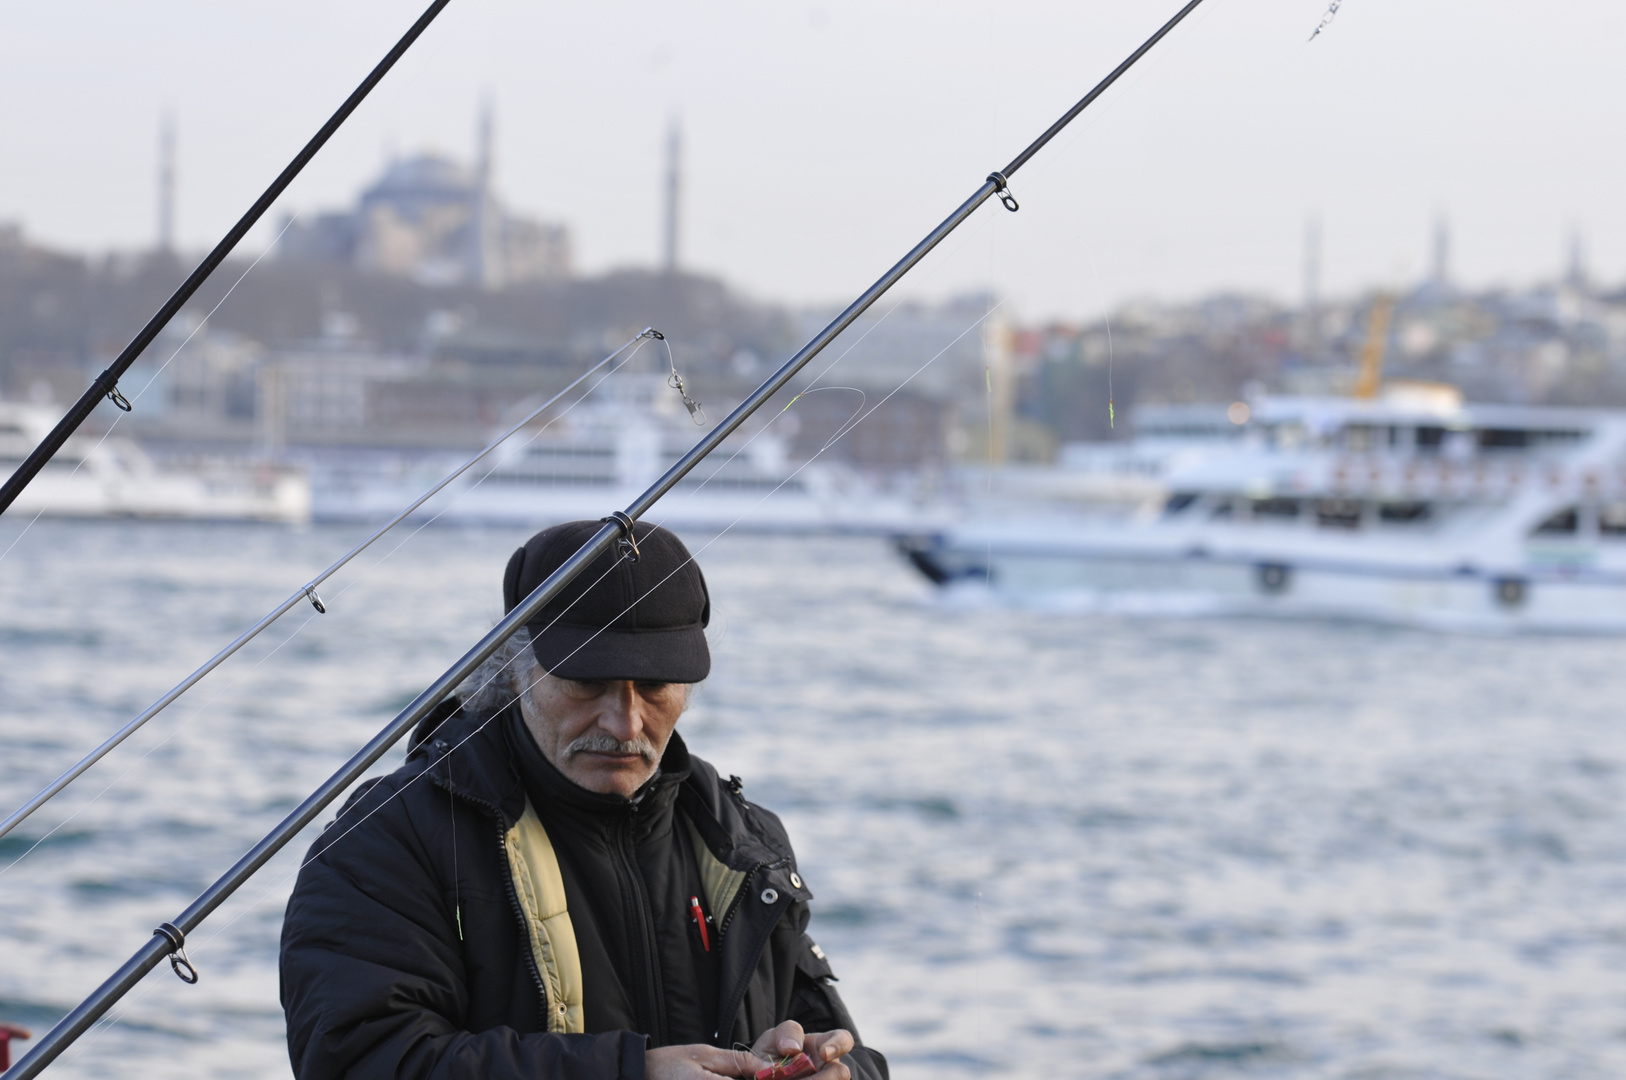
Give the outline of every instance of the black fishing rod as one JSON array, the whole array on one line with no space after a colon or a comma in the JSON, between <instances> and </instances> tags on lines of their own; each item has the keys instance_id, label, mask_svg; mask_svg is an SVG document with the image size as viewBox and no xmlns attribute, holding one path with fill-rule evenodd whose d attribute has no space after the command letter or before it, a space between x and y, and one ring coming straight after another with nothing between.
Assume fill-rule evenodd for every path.
<instances>
[{"instance_id":1,"label":"black fishing rod","mask_svg":"<svg viewBox=\"0 0 1626 1080\"><path fill-rule=\"evenodd\" d=\"M441 479L391 519L381 525L332 564L289 595L280 604L83 757L0 822L0 838L4 836L225 661L303 600L308 600L317 613L326 614L326 608L317 591L322 584L431 499L594 374L630 348L647 339L661 337L654 329L649 327L580 374L556 394L533 409L471 457Z\"/></svg>"},{"instance_id":2,"label":"black fishing rod","mask_svg":"<svg viewBox=\"0 0 1626 1080\"><path fill-rule=\"evenodd\" d=\"M475 645L176 918L161 925L130 959L38 1042L15 1066L0 1076L0 1080L26 1080L37 1075L167 956L179 976L192 983L198 976L184 950L186 935L191 932L504 644L507 639L537 616L589 563L619 544L630 554L634 522L697 465L991 196L998 195L1008 210L1019 209L1008 185L1011 176L1203 1L1191 1L1001 171L989 174L980 187L878 280L760 386L626 509L613 512L593 537L514 608Z\"/></svg>"},{"instance_id":3,"label":"black fishing rod","mask_svg":"<svg viewBox=\"0 0 1626 1080\"><path fill-rule=\"evenodd\" d=\"M297 176L451 0L435 0L402 37L155 314L109 366L94 381L26 460L0 486L0 514L4 513L22 491L61 448L104 397L112 401L121 411L131 411L131 404L118 389L119 379L204 283Z\"/></svg>"}]
</instances>

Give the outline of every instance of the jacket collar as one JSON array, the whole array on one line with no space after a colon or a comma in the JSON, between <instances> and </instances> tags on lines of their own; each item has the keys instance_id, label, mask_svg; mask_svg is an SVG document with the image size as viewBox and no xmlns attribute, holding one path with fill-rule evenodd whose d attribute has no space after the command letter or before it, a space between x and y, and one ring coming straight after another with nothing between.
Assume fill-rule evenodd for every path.
<instances>
[{"instance_id":1,"label":"jacket collar","mask_svg":"<svg viewBox=\"0 0 1626 1080\"><path fill-rule=\"evenodd\" d=\"M689 777L692 758L678 733L673 732L655 774L630 797L588 791L565 776L541 751L518 708L512 708L500 720L511 759L534 805L548 805L586 828L606 828L625 819L630 811L636 810L641 832L658 821L669 818L681 783Z\"/></svg>"}]
</instances>

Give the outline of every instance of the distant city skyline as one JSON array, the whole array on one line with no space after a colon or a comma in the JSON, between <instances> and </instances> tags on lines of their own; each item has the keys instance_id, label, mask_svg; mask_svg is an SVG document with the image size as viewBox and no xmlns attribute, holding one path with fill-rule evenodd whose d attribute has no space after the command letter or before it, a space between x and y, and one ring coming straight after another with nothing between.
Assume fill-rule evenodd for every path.
<instances>
[{"instance_id":1,"label":"distant city skyline","mask_svg":"<svg viewBox=\"0 0 1626 1080\"><path fill-rule=\"evenodd\" d=\"M1543 10L1505 0L1411 6L1352 0L1313 45L1304 41L1325 10L1324 0L1211 0L1069 133L1012 181L1024 207L1017 215L985 211L906 285L906 294L937 297L992 287L1026 318L1084 318L1138 297L1176 301L1226 289L1301 300L1307 222L1318 223L1318 291L1329 296L1426 280L1433 267L1435 222L1449 222L1451 276L1470 287L1561 279L1581 249L1594 282L1626 280L1626 203L1616 196L1626 154L1609 136L1626 75L1610 52L1626 26L1626 12L1593 0ZM852 296L1169 14L1128 0L1064 7L1019 1L992 14L984 5L829 2L761 7L711 0L674 12L649 0L553 11L501 0L454 3L248 241L263 250L284 214L351 204L388 156L433 148L462 161L473 158L469 116L492 100L505 132L492 181L518 213L570 226L579 272L662 264L672 119L682 115L682 264L770 301L829 304ZM0 174L0 217L46 245L91 252L152 246L156 206L172 204L175 245L185 252L211 245L420 9L419 0L360 0L337 9L308 0L212 5L186 0L131 7L106 0L70 0L44 8L0 8L0 96L29 107L0 110L0 135L12 166ZM174 201L160 198L157 132L169 116L174 124Z\"/></svg>"}]
</instances>

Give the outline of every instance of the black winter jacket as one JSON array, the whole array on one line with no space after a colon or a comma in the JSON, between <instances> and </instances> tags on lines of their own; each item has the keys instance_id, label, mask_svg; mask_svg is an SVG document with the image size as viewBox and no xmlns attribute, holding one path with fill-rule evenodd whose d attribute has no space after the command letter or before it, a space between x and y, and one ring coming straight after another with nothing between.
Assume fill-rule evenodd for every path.
<instances>
[{"instance_id":1,"label":"black winter jacket","mask_svg":"<svg viewBox=\"0 0 1626 1080\"><path fill-rule=\"evenodd\" d=\"M646 1033L618 1029L567 1035L547 1032L548 998L532 952L503 847L503 836L525 810L526 790L505 740L503 720L457 715L432 730L420 730L404 767L359 789L311 849L288 905L282 936L281 977L293 1071L300 1080L415 1078L442 1080L643 1080ZM832 983L832 970L806 931L811 895L798 874L789 839L776 815L742 798L737 778L724 785L711 765L692 755L675 802L716 857L748 876L731 911L714 913L719 1003L716 1013L728 1025L710 1040L716 1045L748 1044L772 1025L794 1018L808 1031L855 1027ZM886 1080L885 1058L862 1045L845 1059L856 1080ZM676 734L667 754L686 752Z\"/></svg>"}]
</instances>

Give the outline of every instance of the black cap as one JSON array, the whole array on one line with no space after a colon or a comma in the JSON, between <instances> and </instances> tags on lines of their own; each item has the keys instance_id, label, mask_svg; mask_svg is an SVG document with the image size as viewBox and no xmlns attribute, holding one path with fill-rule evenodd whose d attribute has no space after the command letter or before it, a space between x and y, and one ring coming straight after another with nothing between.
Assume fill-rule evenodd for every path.
<instances>
[{"instance_id":1,"label":"black cap","mask_svg":"<svg viewBox=\"0 0 1626 1080\"><path fill-rule=\"evenodd\" d=\"M631 679L640 681L694 683L706 679L711 665L705 631L710 615L709 594L700 568L682 542L671 531L639 521L633 528L640 558L634 563L614 547L587 565L529 624L537 661L550 673L571 680ZM511 610L605 526L603 522L577 521L554 526L537 533L509 559L503 583L505 612Z\"/></svg>"}]
</instances>

